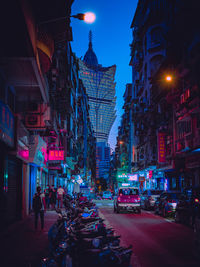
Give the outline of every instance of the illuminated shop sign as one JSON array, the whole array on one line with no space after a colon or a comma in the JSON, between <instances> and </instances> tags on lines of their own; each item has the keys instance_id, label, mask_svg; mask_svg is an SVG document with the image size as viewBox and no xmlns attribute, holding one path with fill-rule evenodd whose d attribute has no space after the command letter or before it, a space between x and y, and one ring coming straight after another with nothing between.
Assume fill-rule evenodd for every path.
<instances>
[{"instance_id":1,"label":"illuminated shop sign","mask_svg":"<svg viewBox=\"0 0 200 267\"><path fill-rule=\"evenodd\" d=\"M36 136L32 136L31 141L31 143L29 153L29 162L35 163L36 164L40 166L46 163L47 145L45 141L38 135L34 135Z\"/></svg>"},{"instance_id":2,"label":"illuminated shop sign","mask_svg":"<svg viewBox=\"0 0 200 267\"><path fill-rule=\"evenodd\" d=\"M118 178L127 178L127 176L124 172L123 174L118 175Z\"/></svg>"},{"instance_id":3,"label":"illuminated shop sign","mask_svg":"<svg viewBox=\"0 0 200 267\"><path fill-rule=\"evenodd\" d=\"M130 183L122 183L122 186L126 187L124 186L130 186Z\"/></svg>"},{"instance_id":4,"label":"illuminated shop sign","mask_svg":"<svg viewBox=\"0 0 200 267\"><path fill-rule=\"evenodd\" d=\"M50 150L49 153L49 160L64 160L64 150Z\"/></svg>"},{"instance_id":5,"label":"illuminated shop sign","mask_svg":"<svg viewBox=\"0 0 200 267\"><path fill-rule=\"evenodd\" d=\"M138 174L128 174L128 180L131 181L138 181Z\"/></svg>"},{"instance_id":6,"label":"illuminated shop sign","mask_svg":"<svg viewBox=\"0 0 200 267\"><path fill-rule=\"evenodd\" d=\"M10 110L9 110L8 106L4 104L4 103L0 101L0 140L1 140L5 143L11 147L15 146L14 145L14 116Z\"/></svg>"},{"instance_id":7,"label":"illuminated shop sign","mask_svg":"<svg viewBox=\"0 0 200 267\"><path fill-rule=\"evenodd\" d=\"M164 163L166 162L165 155L165 133L160 133L162 132L158 133L158 140L157 138L158 144L158 162L160 163Z\"/></svg>"}]
</instances>

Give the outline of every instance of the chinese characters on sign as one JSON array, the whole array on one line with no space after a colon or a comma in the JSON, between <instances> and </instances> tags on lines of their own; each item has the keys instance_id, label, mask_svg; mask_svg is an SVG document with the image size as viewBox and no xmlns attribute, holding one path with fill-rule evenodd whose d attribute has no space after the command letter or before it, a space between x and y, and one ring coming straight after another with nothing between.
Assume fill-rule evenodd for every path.
<instances>
[{"instance_id":1,"label":"chinese characters on sign","mask_svg":"<svg viewBox=\"0 0 200 267\"><path fill-rule=\"evenodd\" d=\"M64 160L64 150L50 150L49 153L49 160Z\"/></svg>"},{"instance_id":2,"label":"chinese characters on sign","mask_svg":"<svg viewBox=\"0 0 200 267\"><path fill-rule=\"evenodd\" d=\"M4 142L11 147L15 146L14 145L14 116L10 110L9 110L8 106L4 104L4 103L0 101L0 139Z\"/></svg>"},{"instance_id":3,"label":"chinese characters on sign","mask_svg":"<svg viewBox=\"0 0 200 267\"><path fill-rule=\"evenodd\" d=\"M159 134L158 132L158 162L160 163L164 163L166 162L165 153L165 133L160 132Z\"/></svg>"}]
</instances>

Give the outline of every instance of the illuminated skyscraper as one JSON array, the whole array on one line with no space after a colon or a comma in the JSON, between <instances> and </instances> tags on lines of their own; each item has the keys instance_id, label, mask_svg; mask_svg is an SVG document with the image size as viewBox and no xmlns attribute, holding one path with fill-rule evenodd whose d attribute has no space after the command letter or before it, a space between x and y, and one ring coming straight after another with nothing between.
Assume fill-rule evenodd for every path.
<instances>
[{"instance_id":1,"label":"illuminated skyscraper","mask_svg":"<svg viewBox=\"0 0 200 267\"><path fill-rule=\"evenodd\" d=\"M94 130L95 136L97 140L97 148L99 143L104 143L107 145L109 133L114 122L116 117L115 104L116 104L115 89L116 84L114 80L116 69L116 65L108 67L102 67L102 65L98 64L98 60L93 50L92 45L92 35L90 30L89 37L89 46L83 60L79 59L80 76L86 89L87 94L88 94L90 110L89 111L90 119Z\"/></svg>"}]
</instances>

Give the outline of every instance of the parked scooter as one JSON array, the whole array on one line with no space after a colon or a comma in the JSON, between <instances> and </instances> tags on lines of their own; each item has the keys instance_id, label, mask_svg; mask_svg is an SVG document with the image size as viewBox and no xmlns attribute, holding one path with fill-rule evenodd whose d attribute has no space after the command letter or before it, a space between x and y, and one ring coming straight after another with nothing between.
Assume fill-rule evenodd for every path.
<instances>
[{"instance_id":1,"label":"parked scooter","mask_svg":"<svg viewBox=\"0 0 200 267\"><path fill-rule=\"evenodd\" d=\"M48 259L43 259L42 266L45 267L60 267L71 266L75 267L94 266L98 267L102 266L106 267L119 266L129 266L132 252L132 248L124 248L120 246L120 236L115 236L113 229L107 229L103 221L98 215L98 211L93 204L85 202L85 208L83 203L76 200L67 200L67 204L68 208L66 212L61 212L61 210L57 210L59 216L57 222L53 225L49 231L50 254Z\"/></svg>"}]
</instances>

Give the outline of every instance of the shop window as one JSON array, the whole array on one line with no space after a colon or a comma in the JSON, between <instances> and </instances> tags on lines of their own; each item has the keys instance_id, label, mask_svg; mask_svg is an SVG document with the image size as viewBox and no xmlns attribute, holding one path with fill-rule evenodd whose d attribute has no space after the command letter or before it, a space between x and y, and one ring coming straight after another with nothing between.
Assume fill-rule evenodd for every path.
<instances>
[{"instance_id":1,"label":"shop window","mask_svg":"<svg viewBox=\"0 0 200 267\"><path fill-rule=\"evenodd\" d=\"M172 189L176 189L176 178L173 177L172 180Z\"/></svg>"}]
</instances>

